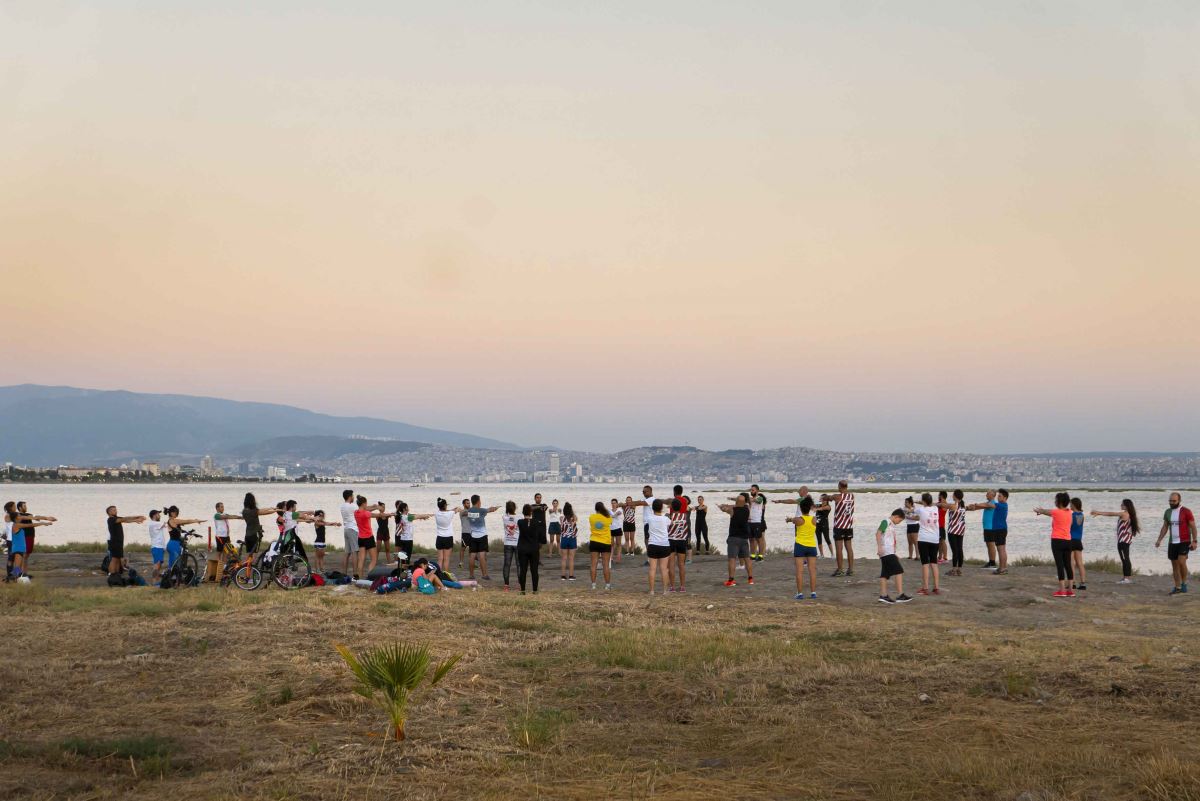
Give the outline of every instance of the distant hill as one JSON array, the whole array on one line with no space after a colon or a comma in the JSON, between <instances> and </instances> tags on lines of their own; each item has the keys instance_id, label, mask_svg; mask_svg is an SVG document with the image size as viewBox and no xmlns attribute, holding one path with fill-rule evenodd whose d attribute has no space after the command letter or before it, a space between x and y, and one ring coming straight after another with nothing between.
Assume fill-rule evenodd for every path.
<instances>
[{"instance_id":1,"label":"distant hill","mask_svg":"<svg viewBox=\"0 0 1200 801\"><path fill-rule=\"evenodd\" d=\"M286 405L235 401L215 398L27 385L0 387L0 462L31 465L113 463L148 454L220 455L277 437L347 437L357 435L470 448L517 450L518 445L468 434L431 429L378 418L330 416Z\"/></svg>"},{"instance_id":2,"label":"distant hill","mask_svg":"<svg viewBox=\"0 0 1200 801\"><path fill-rule=\"evenodd\" d=\"M225 454L241 460L263 462L329 461L349 456L376 457L418 452L429 448L431 443L391 440L372 440L354 439L332 436L291 436L272 438L253 444L232 449Z\"/></svg>"}]
</instances>

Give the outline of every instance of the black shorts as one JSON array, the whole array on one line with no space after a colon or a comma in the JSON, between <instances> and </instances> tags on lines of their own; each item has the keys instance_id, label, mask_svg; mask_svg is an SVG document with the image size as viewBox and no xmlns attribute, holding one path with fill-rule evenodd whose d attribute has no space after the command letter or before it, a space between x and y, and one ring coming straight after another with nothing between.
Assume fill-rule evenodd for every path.
<instances>
[{"instance_id":1,"label":"black shorts","mask_svg":"<svg viewBox=\"0 0 1200 801\"><path fill-rule=\"evenodd\" d=\"M636 533L636 524L632 522L624 522L622 528L624 533L628 534L632 534Z\"/></svg>"},{"instance_id":2,"label":"black shorts","mask_svg":"<svg viewBox=\"0 0 1200 801\"><path fill-rule=\"evenodd\" d=\"M114 558L124 558L123 537L121 538L110 538L108 546L110 555ZM26 556L29 553L28 546L29 533L26 531Z\"/></svg>"},{"instance_id":3,"label":"black shorts","mask_svg":"<svg viewBox=\"0 0 1200 801\"><path fill-rule=\"evenodd\" d=\"M472 537L469 545L470 553L485 553L489 551L488 537L484 536L485 537Z\"/></svg>"},{"instance_id":4,"label":"black shorts","mask_svg":"<svg viewBox=\"0 0 1200 801\"><path fill-rule=\"evenodd\" d=\"M833 540L851 540L853 537L853 528L843 528L833 527Z\"/></svg>"},{"instance_id":5,"label":"black shorts","mask_svg":"<svg viewBox=\"0 0 1200 801\"><path fill-rule=\"evenodd\" d=\"M460 541L463 547L469 549L471 542L472 538L469 532L463 532L460 537Z\"/></svg>"},{"instance_id":6,"label":"black shorts","mask_svg":"<svg viewBox=\"0 0 1200 801\"><path fill-rule=\"evenodd\" d=\"M939 541L944 541L947 535L946 532L946 528L943 526L939 526Z\"/></svg>"},{"instance_id":7,"label":"black shorts","mask_svg":"<svg viewBox=\"0 0 1200 801\"><path fill-rule=\"evenodd\" d=\"M1168 543L1168 559L1173 562L1181 557L1186 558L1189 553L1189 543L1182 542L1178 543Z\"/></svg>"},{"instance_id":8,"label":"black shorts","mask_svg":"<svg viewBox=\"0 0 1200 801\"><path fill-rule=\"evenodd\" d=\"M908 524L906 532L909 536L910 535L918 534L920 528L919 524Z\"/></svg>"},{"instance_id":9,"label":"black shorts","mask_svg":"<svg viewBox=\"0 0 1200 801\"><path fill-rule=\"evenodd\" d=\"M649 559L660 559L668 557L672 553L670 545L647 545L646 552Z\"/></svg>"},{"instance_id":10,"label":"black shorts","mask_svg":"<svg viewBox=\"0 0 1200 801\"><path fill-rule=\"evenodd\" d=\"M395 541L395 545L397 549L406 553L411 557L413 555L414 541L410 539L404 539Z\"/></svg>"},{"instance_id":11,"label":"black shorts","mask_svg":"<svg viewBox=\"0 0 1200 801\"><path fill-rule=\"evenodd\" d=\"M1008 529L994 529L991 531L992 537L992 541L994 544L999 546L1006 545Z\"/></svg>"},{"instance_id":12,"label":"black shorts","mask_svg":"<svg viewBox=\"0 0 1200 801\"><path fill-rule=\"evenodd\" d=\"M904 571L899 559L894 553L881 557L881 569L880 578L886 579L896 575L902 575Z\"/></svg>"},{"instance_id":13,"label":"black shorts","mask_svg":"<svg viewBox=\"0 0 1200 801\"><path fill-rule=\"evenodd\" d=\"M435 542L435 548L438 550L449 550L453 548L454 542L453 536L437 536Z\"/></svg>"},{"instance_id":14,"label":"black shorts","mask_svg":"<svg viewBox=\"0 0 1200 801\"><path fill-rule=\"evenodd\" d=\"M376 541L374 536L365 536L367 537L360 536L358 539L358 546L360 550L368 550L376 548Z\"/></svg>"},{"instance_id":15,"label":"black shorts","mask_svg":"<svg viewBox=\"0 0 1200 801\"><path fill-rule=\"evenodd\" d=\"M985 543L994 543L994 533L992 529L983 529L983 538Z\"/></svg>"},{"instance_id":16,"label":"black shorts","mask_svg":"<svg viewBox=\"0 0 1200 801\"><path fill-rule=\"evenodd\" d=\"M761 522L757 523L748 523L749 529L749 539L755 539L762 538L764 535L765 527Z\"/></svg>"},{"instance_id":17,"label":"black shorts","mask_svg":"<svg viewBox=\"0 0 1200 801\"><path fill-rule=\"evenodd\" d=\"M390 536L388 532L384 531L385 532L377 532L376 537L378 544L383 545L388 544Z\"/></svg>"},{"instance_id":18,"label":"black shorts","mask_svg":"<svg viewBox=\"0 0 1200 801\"><path fill-rule=\"evenodd\" d=\"M612 547L611 543L600 543L592 541L593 542L589 542L589 552L594 553L608 553L612 551Z\"/></svg>"},{"instance_id":19,"label":"black shorts","mask_svg":"<svg viewBox=\"0 0 1200 801\"><path fill-rule=\"evenodd\" d=\"M1081 540L1071 540L1071 551L1084 551L1083 541Z\"/></svg>"},{"instance_id":20,"label":"black shorts","mask_svg":"<svg viewBox=\"0 0 1200 801\"><path fill-rule=\"evenodd\" d=\"M921 565L933 564L937 564L938 560L939 547L939 543L935 543L920 541L917 544Z\"/></svg>"},{"instance_id":21,"label":"black shorts","mask_svg":"<svg viewBox=\"0 0 1200 801\"><path fill-rule=\"evenodd\" d=\"M229 544L230 539L226 537L215 537L215 548L218 553L224 552L225 546Z\"/></svg>"},{"instance_id":22,"label":"black shorts","mask_svg":"<svg viewBox=\"0 0 1200 801\"><path fill-rule=\"evenodd\" d=\"M682 540L674 539L669 541L669 548L672 553L680 553L687 554L689 540Z\"/></svg>"}]
</instances>

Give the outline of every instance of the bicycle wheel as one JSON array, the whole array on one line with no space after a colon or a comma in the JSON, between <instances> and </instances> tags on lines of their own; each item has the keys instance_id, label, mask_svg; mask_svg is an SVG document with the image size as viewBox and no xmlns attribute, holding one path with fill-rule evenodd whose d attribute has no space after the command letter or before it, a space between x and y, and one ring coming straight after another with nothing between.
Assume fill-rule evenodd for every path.
<instances>
[{"instance_id":1,"label":"bicycle wheel","mask_svg":"<svg viewBox=\"0 0 1200 801\"><path fill-rule=\"evenodd\" d=\"M261 571L258 568L251 565L243 565L238 568L233 577L233 581L238 588L247 591L252 591L258 589L262 584L263 579Z\"/></svg>"},{"instance_id":2,"label":"bicycle wheel","mask_svg":"<svg viewBox=\"0 0 1200 801\"><path fill-rule=\"evenodd\" d=\"M276 557L272 566L272 579L281 589L294 589L304 587L309 583L311 571L307 562L297 554L287 553Z\"/></svg>"},{"instance_id":3,"label":"bicycle wheel","mask_svg":"<svg viewBox=\"0 0 1200 801\"><path fill-rule=\"evenodd\" d=\"M185 586L192 586L197 583L196 579L203 576L200 570L200 564L193 553L188 552L181 555L177 563L177 566L186 580Z\"/></svg>"}]
</instances>

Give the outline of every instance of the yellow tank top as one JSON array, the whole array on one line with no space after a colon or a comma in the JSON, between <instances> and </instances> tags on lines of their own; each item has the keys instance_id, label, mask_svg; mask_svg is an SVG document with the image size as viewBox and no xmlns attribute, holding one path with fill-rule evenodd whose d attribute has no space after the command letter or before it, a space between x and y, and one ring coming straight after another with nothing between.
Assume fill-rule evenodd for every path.
<instances>
[{"instance_id":1,"label":"yellow tank top","mask_svg":"<svg viewBox=\"0 0 1200 801\"><path fill-rule=\"evenodd\" d=\"M799 545L816 548L817 546L815 520L813 515L796 517L795 528L795 543Z\"/></svg>"}]
</instances>

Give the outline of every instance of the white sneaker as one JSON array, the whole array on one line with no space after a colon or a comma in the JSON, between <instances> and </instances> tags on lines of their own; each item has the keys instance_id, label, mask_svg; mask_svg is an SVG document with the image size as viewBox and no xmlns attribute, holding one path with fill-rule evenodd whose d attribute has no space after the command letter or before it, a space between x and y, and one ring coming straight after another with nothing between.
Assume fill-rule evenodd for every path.
<instances>
[{"instance_id":1,"label":"white sneaker","mask_svg":"<svg viewBox=\"0 0 1200 801\"><path fill-rule=\"evenodd\" d=\"M606 583L604 589L607 591L612 589L610 588L612 588L610 583Z\"/></svg>"},{"instance_id":2,"label":"white sneaker","mask_svg":"<svg viewBox=\"0 0 1200 801\"><path fill-rule=\"evenodd\" d=\"M1116 583L1122 585L1129 585L1135 583L1129 578L1124 578Z\"/></svg>"},{"instance_id":3,"label":"white sneaker","mask_svg":"<svg viewBox=\"0 0 1200 801\"><path fill-rule=\"evenodd\" d=\"M595 582L591 583L591 590L596 590L597 586Z\"/></svg>"}]
</instances>

